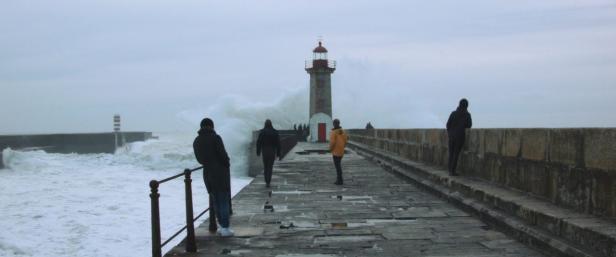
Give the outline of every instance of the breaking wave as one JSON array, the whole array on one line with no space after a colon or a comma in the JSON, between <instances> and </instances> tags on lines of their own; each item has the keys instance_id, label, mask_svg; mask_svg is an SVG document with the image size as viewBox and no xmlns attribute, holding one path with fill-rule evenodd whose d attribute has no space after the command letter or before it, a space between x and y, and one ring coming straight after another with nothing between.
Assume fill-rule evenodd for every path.
<instances>
[{"instance_id":1,"label":"breaking wave","mask_svg":"<svg viewBox=\"0 0 616 257\"><path fill-rule=\"evenodd\" d=\"M260 128L266 118L271 119L277 128L285 129L308 119L305 110L307 97L303 90L289 93L270 104L253 103L239 96L227 96L219 99L210 106L178 113L179 119L193 127L195 132L181 133L155 133L160 138L129 144L117 150L115 154L58 154L41 151L19 151L3 148L3 162L6 167L0 171L0 201L3 205L0 211L0 256L72 256L93 257L116 256L147 256L150 252L150 212L148 183L150 179L159 179L176 174L183 169L198 166L193 154L192 145L200 121L205 115L214 119L217 132L222 136L232 161L232 194L237 193L252 180L245 176L247 168L247 145L251 140L251 132ZM184 181L178 180L163 184L160 189L161 223L163 240L184 225ZM193 179L193 188L195 211L203 210L208 204L201 174L196 172ZM182 238L178 238L162 250L167 251Z\"/></svg>"},{"instance_id":2,"label":"breaking wave","mask_svg":"<svg viewBox=\"0 0 616 257\"><path fill-rule=\"evenodd\" d=\"M179 113L178 116L181 120L190 124L197 130L201 121L205 116L213 119L217 133L221 135L231 159L232 171L235 175L244 176L247 174L247 170L248 156L247 152L248 146L252 139L252 131L262 128L263 124L266 119L271 119L276 129L292 129L294 124L303 123L307 123L308 119L308 114L307 110L308 102L307 90L290 91L278 99L269 104L253 102L243 96L231 95L224 96L216 100L213 105L200 109L186 110Z\"/></svg>"}]
</instances>

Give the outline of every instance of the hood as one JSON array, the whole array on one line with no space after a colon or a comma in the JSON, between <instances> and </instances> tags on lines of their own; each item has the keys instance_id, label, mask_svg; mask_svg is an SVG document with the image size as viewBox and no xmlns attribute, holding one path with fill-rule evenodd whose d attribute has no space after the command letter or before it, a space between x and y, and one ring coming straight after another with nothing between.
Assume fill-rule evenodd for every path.
<instances>
[{"instance_id":1,"label":"hood","mask_svg":"<svg viewBox=\"0 0 616 257\"><path fill-rule=\"evenodd\" d=\"M213 129L207 128L202 128L198 131L198 135L213 134L215 134L215 131Z\"/></svg>"},{"instance_id":2,"label":"hood","mask_svg":"<svg viewBox=\"0 0 616 257\"><path fill-rule=\"evenodd\" d=\"M460 106L458 106L456 110L456 111L463 112L468 112L468 108L467 110L468 107Z\"/></svg>"},{"instance_id":3,"label":"hood","mask_svg":"<svg viewBox=\"0 0 616 257\"><path fill-rule=\"evenodd\" d=\"M263 128L261 131L262 134L271 135L272 135L276 133L278 133L276 132L278 131L273 128Z\"/></svg>"}]
</instances>

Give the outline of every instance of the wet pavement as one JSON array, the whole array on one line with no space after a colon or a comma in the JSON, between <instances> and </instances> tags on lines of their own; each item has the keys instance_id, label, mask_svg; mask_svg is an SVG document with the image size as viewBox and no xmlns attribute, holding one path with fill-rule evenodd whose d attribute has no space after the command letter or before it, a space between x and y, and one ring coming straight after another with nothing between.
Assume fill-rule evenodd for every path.
<instances>
[{"instance_id":1,"label":"wet pavement","mask_svg":"<svg viewBox=\"0 0 616 257\"><path fill-rule=\"evenodd\" d=\"M271 188L266 188L262 176L258 177L233 199L234 214L230 223L237 236L230 238L221 238L207 231L208 221L196 228L198 253L185 253L183 244L176 247L165 256L272 256L281 257L370 256L470 256L474 257L503 256L544 256L539 253L495 230L479 220L443 200L424 191L384 170L351 151L343 158L344 186L334 186L335 172L331 156L323 151L327 145L300 143L280 162L276 163Z\"/></svg>"}]
</instances>

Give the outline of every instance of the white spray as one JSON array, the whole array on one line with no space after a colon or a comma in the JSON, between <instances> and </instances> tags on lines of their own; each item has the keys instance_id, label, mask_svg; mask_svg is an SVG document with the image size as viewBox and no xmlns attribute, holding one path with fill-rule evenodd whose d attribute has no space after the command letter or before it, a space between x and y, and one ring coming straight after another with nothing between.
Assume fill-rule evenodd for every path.
<instances>
[{"instance_id":1,"label":"white spray","mask_svg":"<svg viewBox=\"0 0 616 257\"><path fill-rule=\"evenodd\" d=\"M265 120L271 119L276 129L292 129L294 124L303 123L307 123L308 119L307 104L308 106L307 91L303 89L289 92L279 99L273 100L271 104L261 103L255 103L243 96L229 95L216 99L213 105L199 110L188 110L180 112L178 116L181 120L185 121L193 125L196 132L198 130L200 121L206 117L213 119L217 133L221 135L232 162L232 173L241 176L247 174L247 153L248 145L252 138L252 131L262 128Z\"/></svg>"}]
</instances>

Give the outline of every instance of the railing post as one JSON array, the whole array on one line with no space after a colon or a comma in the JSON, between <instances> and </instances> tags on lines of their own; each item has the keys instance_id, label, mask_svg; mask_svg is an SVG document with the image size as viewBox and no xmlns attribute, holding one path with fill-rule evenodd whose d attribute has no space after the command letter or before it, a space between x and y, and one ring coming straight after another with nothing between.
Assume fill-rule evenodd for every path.
<instances>
[{"instance_id":1,"label":"railing post","mask_svg":"<svg viewBox=\"0 0 616 257\"><path fill-rule=\"evenodd\" d=\"M184 183L185 181L185 188L186 210L187 233L186 250L188 252L196 252L197 248L196 246L194 225L193 216L192 190L191 185L192 180L191 177L191 172L189 169L185 169L184 172L185 178Z\"/></svg>"},{"instance_id":2,"label":"railing post","mask_svg":"<svg viewBox=\"0 0 616 257\"><path fill-rule=\"evenodd\" d=\"M160 222L159 205L159 198L160 194L158 193L158 189L159 183L155 180L151 180L149 184L151 189L151 195L150 193L151 203L151 210L152 244L152 257L162 257L161 240Z\"/></svg>"},{"instance_id":3,"label":"railing post","mask_svg":"<svg viewBox=\"0 0 616 257\"><path fill-rule=\"evenodd\" d=\"M211 194L207 194L209 195L209 231L212 232L216 232L217 230L217 225L215 213L215 208L213 199Z\"/></svg>"}]
</instances>

